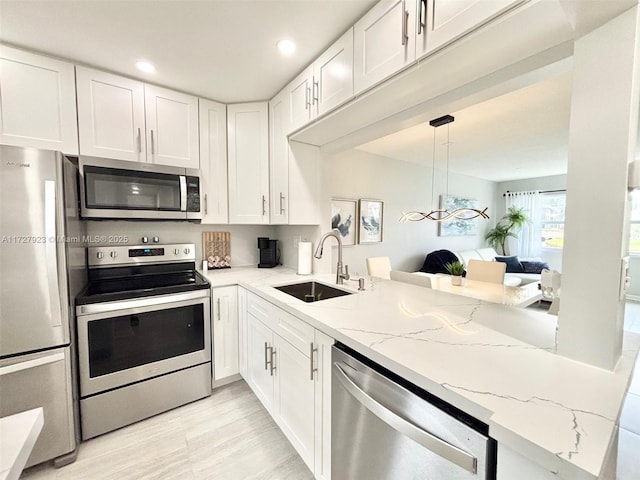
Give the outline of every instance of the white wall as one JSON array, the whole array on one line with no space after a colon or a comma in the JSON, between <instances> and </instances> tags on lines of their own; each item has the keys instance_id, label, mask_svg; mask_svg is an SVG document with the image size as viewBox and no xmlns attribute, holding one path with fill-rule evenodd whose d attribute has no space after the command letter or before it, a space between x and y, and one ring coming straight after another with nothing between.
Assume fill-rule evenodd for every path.
<instances>
[{"instance_id":1,"label":"white wall","mask_svg":"<svg viewBox=\"0 0 640 480\"><path fill-rule=\"evenodd\" d=\"M125 235L129 237L128 245L137 245L141 243L141 237L146 236L150 239L154 236L158 236L161 243L194 243L196 250L196 266L200 265L203 257L202 244L202 232L211 231L227 231L231 233L231 250L232 266L256 266L259 262L259 251L257 247L257 237L266 237L275 238L275 227L260 225L256 226L248 225L203 225L186 222L168 221L157 222L151 221L87 221L87 234L93 236L108 235Z\"/></svg>"},{"instance_id":2,"label":"white wall","mask_svg":"<svg viewBox=\"0 0 640 480\"><path fill-rule=\"evenodd\" d=\"M372 256L389 256L393 269L413 271L420 269L427 253L438 249L461 250L487 246L483 236L494 223L486 220L473 220L479 223L479 232L478 236L456 237L439 237L437 223L427 220L417 222L399 223L401 212L414 210L429 211L432 203L431 184L431 169L424 166L374 155L357 150L351 150L334 155L322 157L322 169L321 205L323 222L314 241L315 246L321 234L330 230L330 203L332 197L381 199L384 203L383 242L378 244L357 245L344 248L344 263L349 265L351 275L366 275L366 258ZM495 211L496 183L456 174L449 174L449 194L475 198L483 208L487 206L490 217ZM335 270L335 247L330 262L321 262L313 267L325 272ZM437 204L439 194L445 193L446 183L437 179L435 187ZM336 242L330 238L331 246Z\"/></svg>"},{"instance_id":3,"label":"white wall","mask_svg":"<svg viewBox=\"0 0 640 480\"><path fill-rule=\"evenodd\" d=\"M562 190L566 189L566 174L562 175L558 175L532 178L502 182L498 183L497 190L496 204L498 213L496 217L498 219L506 213L506 203L503 194L508 191L513 192L538 190L543 191ZM551 249L547 248L541 250L540 257L549 264L550 268L560 271L562 270L562 257L563 251L559 249Z\"/></svg>"}]
</instances>

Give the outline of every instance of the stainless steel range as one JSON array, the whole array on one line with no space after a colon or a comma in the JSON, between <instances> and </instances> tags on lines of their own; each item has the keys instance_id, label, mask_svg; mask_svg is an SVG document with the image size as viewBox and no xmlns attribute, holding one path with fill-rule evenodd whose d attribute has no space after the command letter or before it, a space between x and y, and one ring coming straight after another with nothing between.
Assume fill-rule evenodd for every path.
<instances>
[{"instance_id":1,"label":"stainless steel range","mask_svg":"<svg viewBox=\"0 0 640 480\"><path fill-rule=\"evenodd\" d=\"M76 303L80 384L82 438L87 439L211 394L210 297L210 283L195 270L195 244L160 245L88 247L89 284L77 297Z\"/></svg>"}]
</instances>

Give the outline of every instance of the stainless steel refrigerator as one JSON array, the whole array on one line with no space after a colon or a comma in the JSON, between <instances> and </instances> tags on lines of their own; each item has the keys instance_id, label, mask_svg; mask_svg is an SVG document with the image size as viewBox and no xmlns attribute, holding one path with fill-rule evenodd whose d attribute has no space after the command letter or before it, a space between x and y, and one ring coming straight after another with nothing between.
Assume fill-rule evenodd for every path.
<instances>
[{"instance_id":1,"label":"stainless steel refrigerator","mask_svg":"<svg viewBox=\"0 0 640 480\"><path fill-rule=\"evenodd\" d=\"M77 184L77 167L59 152L0 145L0 417L39 407L44 408L44 426L28 461L27 467L54 458L59 466L74 460L77 438L76 378L73 344L73 298L86 281L86 263L84 250L85 230L78 213Z\"/></svg>"}]
</instances>

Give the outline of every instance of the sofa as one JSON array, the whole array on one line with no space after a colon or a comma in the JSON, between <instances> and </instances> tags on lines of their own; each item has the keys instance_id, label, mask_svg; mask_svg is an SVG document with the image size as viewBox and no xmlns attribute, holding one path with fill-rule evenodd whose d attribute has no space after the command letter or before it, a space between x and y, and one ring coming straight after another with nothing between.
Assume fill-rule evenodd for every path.
<instances>
[{"instance_id":1,"label":"sofa","mask_svg":"<svg viewBox=\"0 0 640 480\"><path fill-rule=\"evenodd\" d=\"M515 286L524 285L536 282L540 283L541 275L540 271L544 268L549 268L547 264L537 259L519 259L515 256L499 256L494 248L480 248L482 249L469 250L454 252L467 269L468 261L472 259L488 261L494 261L498 259L507 263L507 272L505 275L505 285Z\"/></svg>"}]
</instances>

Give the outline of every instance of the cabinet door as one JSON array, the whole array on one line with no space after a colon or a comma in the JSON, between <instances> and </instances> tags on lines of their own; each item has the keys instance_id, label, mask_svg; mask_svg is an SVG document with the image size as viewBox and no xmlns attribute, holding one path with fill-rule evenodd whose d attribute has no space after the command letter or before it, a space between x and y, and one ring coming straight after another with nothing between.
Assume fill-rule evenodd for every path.
<instances>
[{"instance_id":1,"label":"cabinet door","mask_svg":"<svg viewBox=\"0 0 640 480\"><path fill-rule=\"evenodd\" d=\"M415 59L415 26L416 0L382 0L354 25L354 93L358 94L397 72Z\"/></svg>"},{"instance_id":2,"label":"cabinet door","mask_svg":"<svg viewBox=\"0 0 640 480\"><path fill-rule=\"evenodd\" d=\"M320 115L336 107L349 99L353 96L353 28L351 28L335 43L313 63L314 72L313 77L312 102L316 109L316 114Z\"/></svg>"},{"instance_id":3,"label":"cabinet door","mask_svg":"<svg viewBox=\"0 0 640 480\"><path fill-rule=\"evenodd\" d=\"M312 377L312 369L311 358L294 347L288 342L274 334L276 372L275 379L275 402L273 416L279 426L310 470L314 470L314 381Z\"/></svg>"},{"instance_id":4,"label":"cabinet door","mask_svg":"<svg viewBox=\"0 0 640 480\"><path fill-rule=\"evenodd\" d=\"M286 135L287 125L288 96L285 90L271 100L269 105L270 163L270 224L287 224L289 208L289 175L288 171L289 155L288 139Z\"/></svg>"},{"instance_id":5,"label":"cabinet door","mask_svg":"<svg viewBox=\"0 0 640 480\"><path fill-rule=\"evenodd\" d=\"M80 148L80 154L85 155L133 161L146 161L145 125L144 110L144 83L100 71L78 66L76 70L78 103L78 117Z\"/></svg>"},{"instance_id":6,"label":"cabinet door","mask_svg":"<svg viewBox=\"0 0 640 480\"><path fill-rule=\"evenodd\" d=\"M335 341L330 337L315 329L315 356L314 363L316 370L315 377L315 440L315 466L314 471L316 480L331 480L331 380L332 374L331 349Z\"/></svg>"},{"instance_id":7,"label":"cabinet door","mask_svg":"<svg viewBox=\"0 0 640 480\"><path fill-rule=\"evenodd\" d=\"M416 49L418 58L443 46L466 34L510 8L525 0L417 0L421 3L418 8L421 18L417 20L424 25L417 25L418 31Z\"/></svg>"},{"instance_id":8,"label":"cabinet door","mask_svg":"<svg viewBox=\"0 0 640 480\"><path fill-rule=\"evenodd\" d=\"M228 105L227 110L227 117L229 184L229 220L231 224L267 224L269 220L269 160L268 137L268 104L264 102Z\"/></svg>"},{"instance_id":9,"label":"cabinet door","mask_svg":"<svg viewBox=\"0 0 640 480\"><path fill-rule=\"evenodd\" d=\"M286 133L288 134L307 124L313 118L312 101L313 66L311 65L294 79L286 88L288 92L289 102L289 107L288 130Z\"/></svg>"},{"instance_id":10,"label":"cabinet door","mask_svg":"<svg viewBox=\"0 0 640 480\"><path fill-rule=\"evenodd\" d=\"M214 381L217 382L227 377L239 373L239 344L237 290L236 286L212 288L212 322L213 348L214 354L213 359Z\"/></svg>"},{"instance_id":11,"label":"cabinet door","mask_svg":"<svg viewBox=\"0 0 640 480\"><path fill-rule=\"evenodd\" d=\"M155 86L145 85L145 100L147 140L148 149L147 154L148 161L157 164L199 169L198 114L198 99L193 96Z\"/></svg>"},{"instance_id":12,"label":"cabinet door","mask_svg":"<svg viewBox=\"0 0 640 480\"><path fill-rule=\"evenodd\" d=\"M72 155L78 155L75 83L74 76L74 66L68 63L1 45L0 47L0 143L11 145L56 150Z\"/></svg>"},{"instance_id":13,"label":"cabinet door","mask_svg":"<svg viewBox=\"0 0 640 480\"><path fill-rule=\"evenodd\" d=\"M273 344L273 336L271 330L249 312L247 315L247 374L246 378L247 382L268 412L273 416L274 372L276 371L271 367L273 358L272 352Z\"/></svg>"},{"instance_id":14,"label":"cabinet door","mask_svg":"<svg viewBox=\"0 0 640 480\"><path fill-rule=\"evenodd\" d=\"M199 129L201 184L203 196L203 206L204 212L202 220L202 224L223 224L228 223L228 181L227 158L227 136L226 105L203 99L199 99Z\"/></svg>"}]
</instances>

